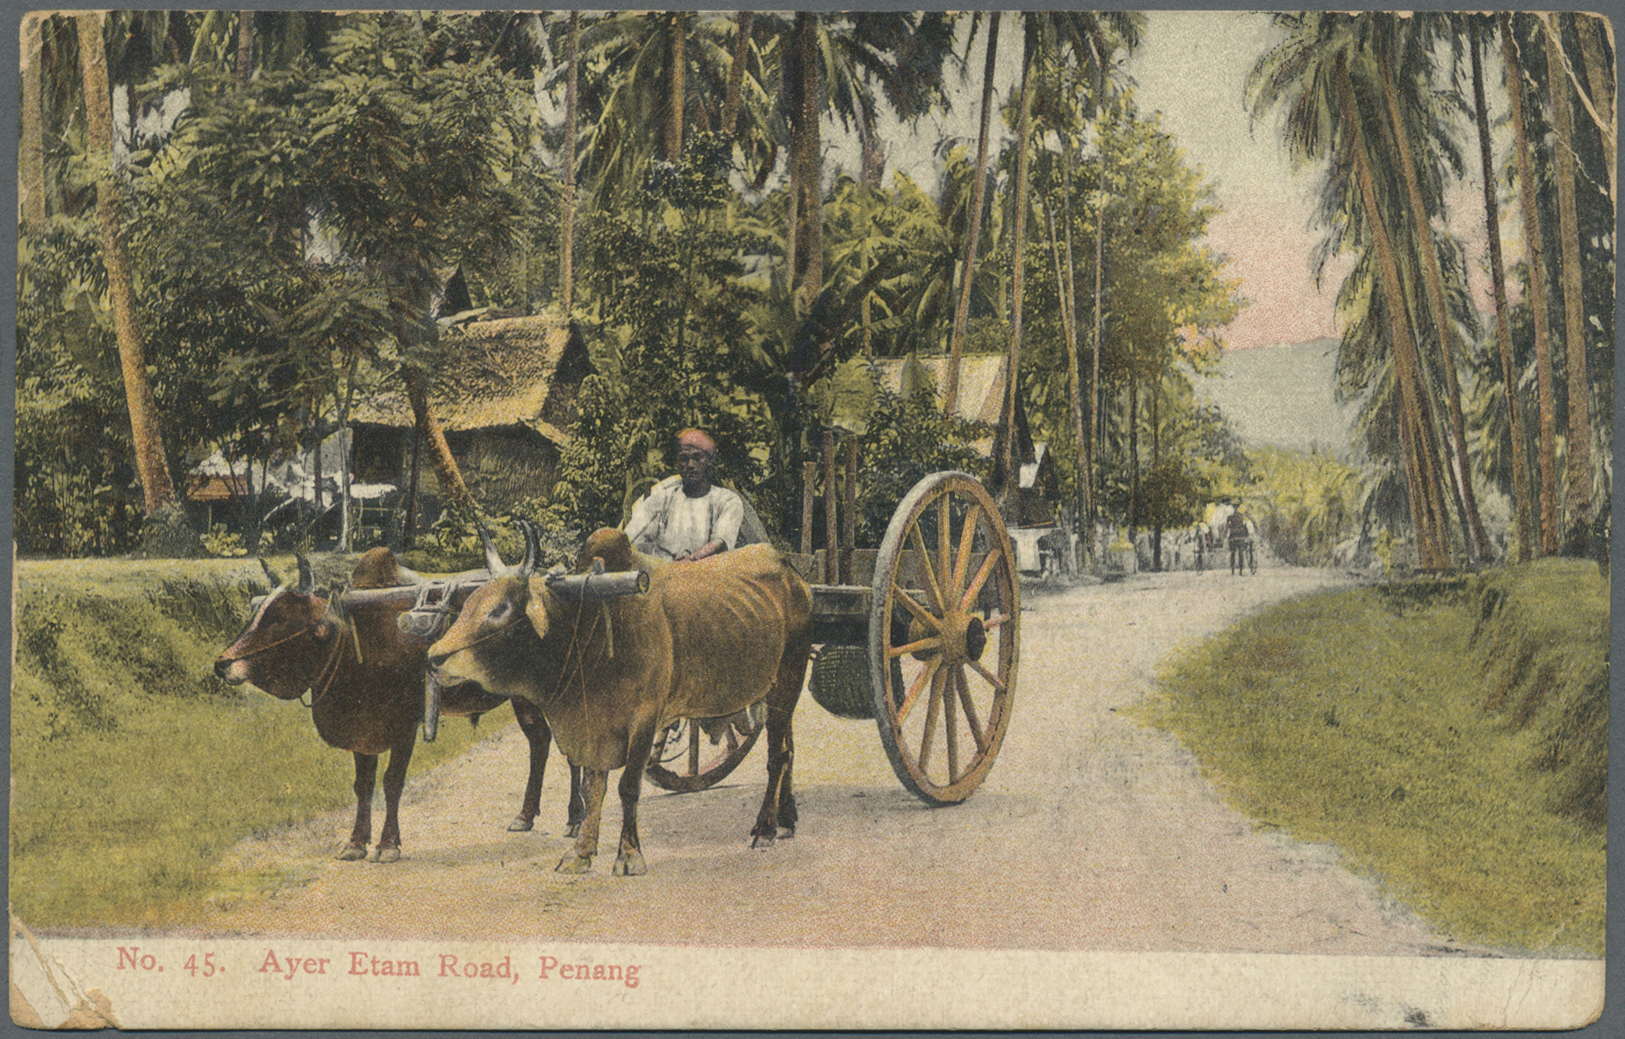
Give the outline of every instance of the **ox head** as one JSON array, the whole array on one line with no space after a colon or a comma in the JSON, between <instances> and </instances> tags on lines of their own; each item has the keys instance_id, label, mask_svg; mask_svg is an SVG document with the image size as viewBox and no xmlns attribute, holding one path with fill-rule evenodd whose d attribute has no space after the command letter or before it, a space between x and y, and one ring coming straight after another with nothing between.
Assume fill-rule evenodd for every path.
<instances>
[{"instance_id":1,"label":"ox head","mask_svg":"<svg viewBox=\"0 0 1625 1039\"><path fill-rule=\"evenodd\" d=\"M578 603L641 594L651 586L648 573L635 565L639 562L623 532L604 528L590 537L581 557L581 574L568 577L560 566L545 574L537 574L538 542L534 526L521 520L526 542L525 559L515 568L504 567L465 601L458 617L446 634L429 648L428 665L442 685L469 680L504 695L522 695L514 688L537 663L541 644L562 621L567 623ZM617 571L606 574L606 565Z\"/></svg>"},{"instance_id":2,"label":"ox head","mask_svg":"<svg viewBox=\"0 0 1625 1039\"><path fill-rule=\"evenodd\" d=\"M550 627L547 609L551 596L544 581L535 575L538 552L536 529L527 521L519 521L525 535L525 555L519 566L507 567L487 538L487 558L493 577L469 596L454 623L428 650L428 667L443 686L471 680L491 690L506 693L514 681L523 677L526 648L533 648L537 639L545 638Z\"/></svg>"},{"instance_id":3,"label":"ox head","mask_svg":"<svg viewBox=\"0 0 1625 1039\"><path fill-rule=\"evenodd\" d=\"M247 682L280 699L296 699L311 685L327 660L340 628L326 601L316 595L311 567L303 556L298 556L298 584L289 586L262 558L261 565L272 585L272 592L254 600L252 616L241 634L215 660L214 672L232 686Z\"/></svg>"}]
</instances>

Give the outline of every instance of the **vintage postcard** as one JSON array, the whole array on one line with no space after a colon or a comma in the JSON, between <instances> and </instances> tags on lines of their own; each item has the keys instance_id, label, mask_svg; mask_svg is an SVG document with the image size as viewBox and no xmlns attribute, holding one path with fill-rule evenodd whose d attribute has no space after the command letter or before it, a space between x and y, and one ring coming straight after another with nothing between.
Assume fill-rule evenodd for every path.
<instances>
[{"instance_id":1,"label":"vintage postcard","mask_svg":"<svg viewBox=\"0 0 1625 1039\"><path fill-rule=\"evenodd\" d=\"M1605 968L1617 121L1614 21L1588 12L1104 11L40 11L20 13L8 899L11 1022L24 1029L1594 1030L1605 1027Z\"/></svg>"}]
</instances>

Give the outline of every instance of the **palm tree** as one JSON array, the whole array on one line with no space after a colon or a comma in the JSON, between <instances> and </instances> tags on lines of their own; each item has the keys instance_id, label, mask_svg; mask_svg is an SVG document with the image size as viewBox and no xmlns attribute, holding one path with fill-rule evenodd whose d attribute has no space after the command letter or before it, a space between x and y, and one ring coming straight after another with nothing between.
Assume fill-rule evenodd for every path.
<instances>
[{"instance_id":1,"label":"palm tree","mask_svg":"<svg viewBox=\"0 0 1625 1039\"><path fill-rule=\"evenodd\" d=\"M168 469L153 391L147 374L143 342L137 319L137 306L124 238L118 176L113 167L111 93L103 35L103 17L98 11L76 15L88 130L88 145L96 175L97 210L110 298L138 471L143 490L145 512L150 518L174 499L174 490Z\"/></svg>"},{"instance_id":2,"label":"palm tree","mask_svg":"<svg viewBox=\"0 0 1625 1039\"><path fill-rule=\"evenodd\" d=\"M1012 281L1011 337L1006 378L1006 398L1001 426L1002 452L1002 469L996 477L1009 508L1014 509L1019 481L1016 454L1015 406L1018 392L1025 277L1025 232L1028 204L1027 200L1031 151L1032 75L1038 47L1039 31L1033 15L1027 15L1024 26L1024 53L1020 85L1019 113L1017 123L1017 159L1014 220L1011 251L1013 268Z\"/></svg>"},{"instance_id":3,"label":"palm tree","mask_svg":"<svg viewBox=\"0 0 1625 1039\"><path fill-rule=\"evenodd\" d=\"M1412 31L1403 32L1397 15L1375 14L1368 16L1377 32L1372 49L1377 76L1390 122L1391 142L1395 146L1413 228L1417 229L1417 247L1439 347L1444 377L1454 465L1460 483L1465 539L1478 558L1487 560L1492 553L1477 509L1461 406L1456 357L1454 323L1446 299L1437 249L1431 231L1430 207L1424 200L1412 140L1413 132L1401 108L1401 101L1392 66L1392 52L1399 49L1411 62L1411 71L1405 76L1406 100L1413 113L1421 107L1416 99L1425 97L1433 36L1431 21L1423 21L1424 16L1407 19ZM1413 133L1421 141L1422 133Z\"/></svg>"},{"instance_id":4,"label":"palm tree","mask_svg":"<svg viewBox=\"0 0 1625 1039\"><path fill-rule=\"evenodd\" d=\"M1373 278L1378 290L1369 303L1380 307L1391 337L1402 457L1421 566L1435 568L1449 564L1440 494L1448 482L1439 465L1434 427L1424 391L1424 371L1413 330L1403 262L1390 234L1384 192L1393 189L1379 178L1367 126L1380 126L1381 98L1373 102L1369 79L1359 93L1350 66L1363 58L1354 16L1309 13L1276 16L1277 24L1287 30L1287 40L1261 59L1248 76L1248 90L1256 117L1278 106L1285 108L1284 134L1295 158L1327 162L1322 221L1331 229L1339 247L1353 244L1371 250L1365 277Z\"/></svg>"},{"instance_id":5,"label":"palm tree","mask_svg":"<svg viewBox=\"0 0 1625 1039\"><path fill-rule=\"evenodd\" d=\"M947 419L951 420L956 412L959 369L968 319L972 284L985 195L987 147L997 53L997 42L1001 12L995 9L989 16L982 92L979 134L968 231L966 239L953 327L950 340L950 357L944 390L944 408ZM972 38L976 30L973 21Z\"/></svg>"},{"instance_id":6,"label":"palm tree","mask_svg":"<svg viewBox=\"0 0 1625 1039\"><path fill-rule=\"evenodd\" d=\"M47 219L44 156L44 88L42 23L47 16L33 11L22 18L22 80L19 149L19 189L21 197L21 219L24 230L35 234L42 230Z\"/></svg>"},{"instance_id":7,"label":"palm tree","mask_svg":"<svg viewBox=\"0 0 1625 1039\"><path fill-rule=\"evenodd\" d=\"M1467 16L1464 26L1467 34L1485 202L1485 216L1502 383L1511 442L1512 494L1516 510L1520 560L1532 559L1532 537L1531 492L1525 446L1527 442L1519 398L1517 372L1510 329L1505 270L1500 238L1500 221L1488 110L1484 85L1480 41L1481 26L1476 16Z\"/></svg>"},{"instance_id":8,"label":"palm tree","mask_svg":"<svg viewBox=\"0 0 1625 1039\"><path fill-rule=\"evenodd\" d=\"M1568 421L1567 456L1568 462L1567 541L1589 555L1594 502L1594 473L1592 460L1591 391L1586 342L1586 331L1575 184L1577 171L1573 148L1574 132L1568 79L1561 71L1565 60L1555 28L1546 22L1547 82L1556 140L1553 147L1553 176L1558 200L1560 257L1564 301Z\"/></svg>"},{"instance_id":9,"label":"palm tree","mask_svg":"<svg viewBox=\"0 0 1625 1039\"><path fill-rule=\"evenodd\" d=\"M1041 55L1063 63L1063 49L1067 49L1078 66L1093 62L1097 83L1103 82L1106 58L1119 47L1131 51L1137 47L1145 16L1122 11L1097 15L1087 12L1028 12L1024 14L1024 47L1017 134L1017 164L1015 197L1016 217L1012 243L1013 273L1010 358L1005 410L1003 463L1006 480L1015 474L1014 419L1021 347L1021 329L1024 286L1024 254L1031 139L1031 121L1034 65Z\"/></svg>"},{"instance_id":10,"label":"palm tree","mask_svg":"<svg viewBox=\"0 0 1625 1039\"><path fill-rule=\"evenodd\" d=\"M561 163L560 222L561 251L560 262L560 291L562 315L567 322L572 317L574 301L574 243L577 94L579 78L580 40L580 13L572 10L568 20L566 59L568 66L566 85L564 143Z\"/></svg>"},{"instance_id":11,"label":"palm tree","mask_svg":"<svg viewBox=\"0 0 1625 1039\"><path fill-rule=\"evenodd\" d=\"M1550 347L1545 280L1544 246L1537 208L1538 200L1524 100L1524 76L1511 16L1504 12L1496 15L1501 34L1509 100L1514 130L1520 201L1529 276L1528 285L1535 343L1538 402L1538 451L1540 474L1540 509L1541 555L1554 555L1558 550L1559 521L1557 508L1555 392Z\"/></svg>"}]
</instances>

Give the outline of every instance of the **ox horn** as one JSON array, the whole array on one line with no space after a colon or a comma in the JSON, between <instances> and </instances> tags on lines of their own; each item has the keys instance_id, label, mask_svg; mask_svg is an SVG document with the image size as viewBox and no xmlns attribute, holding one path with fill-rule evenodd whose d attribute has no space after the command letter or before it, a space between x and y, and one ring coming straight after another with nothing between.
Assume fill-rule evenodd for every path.
<instances>
[{"instance_id":1,"label":"ox horn","mask_svg":"<svg viewBox=\"0 0 1625 1039\"><path fill-rule=\"evenodd\" d=\"M538 535L535 527L530 521L521 519L519 523L525 538L525 553L519 569L521 576L529 577L535 570L539 554L539 548Z\"/></svg>"},{"instance_id":2,"label":"ox horn","mask_svg":"<svg viewBox=\"0 0 1625 1039\"><path fill-rule=\"evenodd\" d=\"M310 562L300 553L296 557L299 573L299 583L295 591L302 595L311 595L314 591L314 577Z\"/></svg>"},{"instance_id":3,"label":"ox horn","mask_svg":"<svg viewBox=\"0 0 1625 1039\"><path fill-rule=\"evenodd\" d=\"M506 566L496 548L491 534L483 523L476 523L484 550L487 567L492 577L504 570Z\"/></svg>"},{"instance_id":4,"label":"ox horn","mask_svg":"<svg viewBox=\"0 0 1625 1039\"><path fill-rule=\"evenodd\" d=\"M284 585L284 580L271 566L268 561L261 557L258 559L266 576L270 583L273 590Z\"/></svg>"}]
</instances>

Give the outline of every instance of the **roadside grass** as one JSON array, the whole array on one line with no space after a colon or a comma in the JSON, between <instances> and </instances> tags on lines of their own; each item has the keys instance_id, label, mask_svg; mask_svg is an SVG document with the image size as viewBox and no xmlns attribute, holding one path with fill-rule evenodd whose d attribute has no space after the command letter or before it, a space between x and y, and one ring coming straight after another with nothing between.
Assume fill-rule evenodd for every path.
<instances>
[{"instance_id":1,"label":"roadside grass","mask_svg":"<svg viewBox=\"0 0 1625 1039\"><path fill-rule=\"evenodd\" d=\"M222 854L240 839L352 804L353 757L320 741L305 709L244 686L234 690L212 676L212 659L241 630L249 598L267 587L257 564L224 560L175 563L120 561L19 562L15 650L11 699L10 903L13 912L33 929L173 926L200 900L220 892L275 888L287 878L224 876L218 867ZM443 725L436 743L416 745L408 785L498 726ZM332 559L319 572L345 572L349 563Z\"/></svg>"},{"instance_id":2,"label":"roadside grass","mask_svg":"<svg viewBox=\"0 0 1625 1039\"><path fill-rule=\"evenodd\" d=\"M1227 797L1260 825L1282 829L1301 839L1334 844L1351 867L1365 873L1451 938L1536 955L1601 955L1604 945L1609 588L1593 563L1546 561L1469 578L1413 581L1309 595L1262 612L1166 665L1155 693L1133 710L1139 720L1178 734Z\"/></svg>"}]
</instances>

